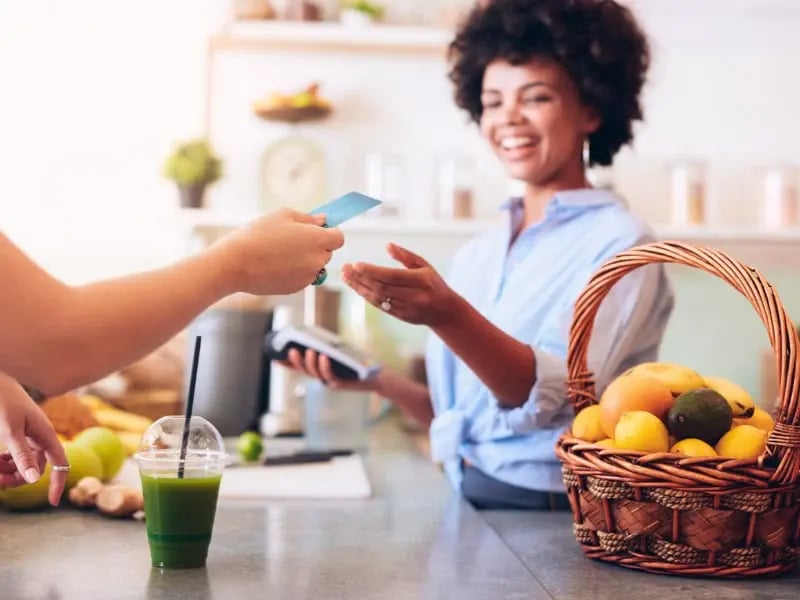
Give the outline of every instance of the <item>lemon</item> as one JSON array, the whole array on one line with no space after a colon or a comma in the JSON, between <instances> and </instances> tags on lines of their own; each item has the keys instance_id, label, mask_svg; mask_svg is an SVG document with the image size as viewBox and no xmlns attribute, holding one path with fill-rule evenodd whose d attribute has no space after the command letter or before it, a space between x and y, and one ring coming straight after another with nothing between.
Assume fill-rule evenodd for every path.
<instances>
[{"instance_id":1,"label":"lemon","mask_svg":"<svg viewBox=\"0 0 800 600\"><path fill-rule=\"evenodd\" d=\"M721 437L716 446L716 451L719 456L737 459L754 459L761 455L765 448L768 434L767 432L751 425L742 425L735 427Z\"/></svg>"},{"instance_id":2,"label":"lemon","mask_svg":"<svg viewBox=\"0 0 800 600\"><path fill-rule=\"evenodd\" d=\"M614 449L618 448L618 446L615 441L615 439L607 438L596 442L596 445L606 448Z\"/></svg>"},{"instance_id":3,"label":"lemon","mask_svg":"<svg viewBox=\"0 0 800 600\"><path fill-rule=\"evenodd\" d=\"M659 452L667 452L669 447L668 432L666 427L660 419L651 413L643 411L631 411L622 414L619 421L616 425L614 439L618 447L622 449L628 449L654 453Z\"/></svg>"},{"instance_id":4,"label":"lemon","mask_svg":"<svg viewBox=\"0 0 800 600\"><path fill-rule=\"evenodd\" d=\"M582 409L576 416L573 422L572 429L572 433L576 438L590 442L595 442L607 437L603 431L601 423L601 410L600 406L596 404Z\"/></svg>"},{"instance_id":5,"label":"lemon","mask_svg":"<svg viewBox=\"0 0 800 600\"><path fill-rule=\"evenodd\" d=\"M255 461L259 459L263 450L263 443L260 434L254 431L246 431L240 435L237 444L237 451L242 459L245 461Z\"/></svg>"},{"instance_id":6,"label":"lemon","mask_svg":"<svg viewBox=\"0 0 800 600\"><path fill-rule=\"evenodd\" d=\"M694 438L687 438L676 443L670 448L670 452L692 457L710 457L717 456L717 454L713 447L701 440Z\"/></svg>"},{"instance_id":7,"label":"lemon","mask_svg":"<svg viewBox=\"0 0 800 600\"><path fill-rule=\"evenodd\" d=\"M760 407L756 407L753 415L749 418L734 418L734 426L743 425L751 425L770 433L774 427L774 421L771 415L766 411Z\"/></svg>"}]
</instances>

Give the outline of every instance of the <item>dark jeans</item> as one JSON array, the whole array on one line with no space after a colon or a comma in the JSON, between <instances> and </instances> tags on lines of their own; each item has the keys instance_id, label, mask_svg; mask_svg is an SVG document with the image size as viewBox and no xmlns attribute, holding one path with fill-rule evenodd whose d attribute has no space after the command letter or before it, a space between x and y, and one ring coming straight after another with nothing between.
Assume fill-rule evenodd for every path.
<instances>
[{"instance_id":1,"label":"dark jeans","mask_svg":"<svg viewBox=\"0 0 800 600\"><path fill-rule=\"evenodd\" d=\"M463 496L478 510L504 509L566 511L570 510L570 504L565 493L554 493L531 490L502 482L491 477L474 467L466 465L463 468L463 478L461 488Z\"/></svg>"}]
</instances>

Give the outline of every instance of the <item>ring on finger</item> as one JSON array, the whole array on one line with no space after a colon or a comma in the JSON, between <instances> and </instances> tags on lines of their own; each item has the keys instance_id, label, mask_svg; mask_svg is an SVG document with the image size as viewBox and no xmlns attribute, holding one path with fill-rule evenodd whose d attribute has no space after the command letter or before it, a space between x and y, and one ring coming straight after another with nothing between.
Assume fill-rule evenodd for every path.
<instances>
[{"instance_id":1,"label":"ring on finger","mask_svg":"<svg viewBox=\"0 0 800 600\"><path fill-rule=\"evenodd\" d=\"M323 267L317 274L316 278L312 283L313 286L318 286L325 282L327 278L328 274L326 268Z\"/></svg>"},{"instance_id":2,"label":"ring on finger","mask_svg":"<svg viewBox=\"0 0 800 600\"><path fill-rule=\"evenodd\" d=\"M392 308L392 300L390 297L386 297L382 302L380 305L381 310L385 311L386 312L390 312Z\"/></svg>"}]
</instances>

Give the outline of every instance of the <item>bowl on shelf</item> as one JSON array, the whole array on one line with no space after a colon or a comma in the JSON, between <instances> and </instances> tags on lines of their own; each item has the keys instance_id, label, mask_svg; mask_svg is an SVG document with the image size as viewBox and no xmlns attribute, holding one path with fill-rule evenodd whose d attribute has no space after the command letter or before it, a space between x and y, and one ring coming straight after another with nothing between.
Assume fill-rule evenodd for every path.
<instances>
[{"instance_id":1,"label":"bowl on shelf","mask_svg":"<svg viewBox=\"0 0 800 600\"><path fill-rule=\"evenodd\" d=\"M303 107L283 107L281 106L268 108L254 107L254 113L260 118L269 121L289 122L294 123L321 120L327 117L331 112L331 108L327 106L321 106L314 105Z\"/></svg>"}]
</instances>

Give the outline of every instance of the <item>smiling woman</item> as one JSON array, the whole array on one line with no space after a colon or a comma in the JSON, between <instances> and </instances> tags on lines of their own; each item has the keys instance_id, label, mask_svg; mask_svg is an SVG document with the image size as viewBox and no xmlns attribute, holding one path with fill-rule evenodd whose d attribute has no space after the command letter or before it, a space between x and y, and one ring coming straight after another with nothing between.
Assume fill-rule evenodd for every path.
<instances>
[{"instance_id":1,"label":"smiling woman","mask_svg":"<svg viewBox=\"0 0 800 600\"><path fill-rule=\"evenodd\" d=\"M357 383L385 396L429 426L433 459L442 462L453 485L479 508L567 509L554 443L571 418L565 402L565 355L575 300L593 273L614 254L655 238L649 227L629 212L622 200L611 192L590 187L585 169L593 163L609 165L620 147L632 140L633 122L643 117L639 97L649 62L647 42L628 9L611 0L492 0L472 10L449 48L456 103L469 113L511 176L525 183L524 196L506 201L506 222L469 242L454 257L450 274L444 278L421 256L391 243L387 250L400 269L360 263L343 267L344 281L369 302L402 321L431 328L426 357L428 387L386 369L371 381ZM599 390L629 366L655 359L674 300L661 266L637 270L613 288L596 321L589 359ZM327 382L332 389L353 386L333 376L328 358L295 353L289 357L291 365Z\"/></svg>"}]
</instances>

